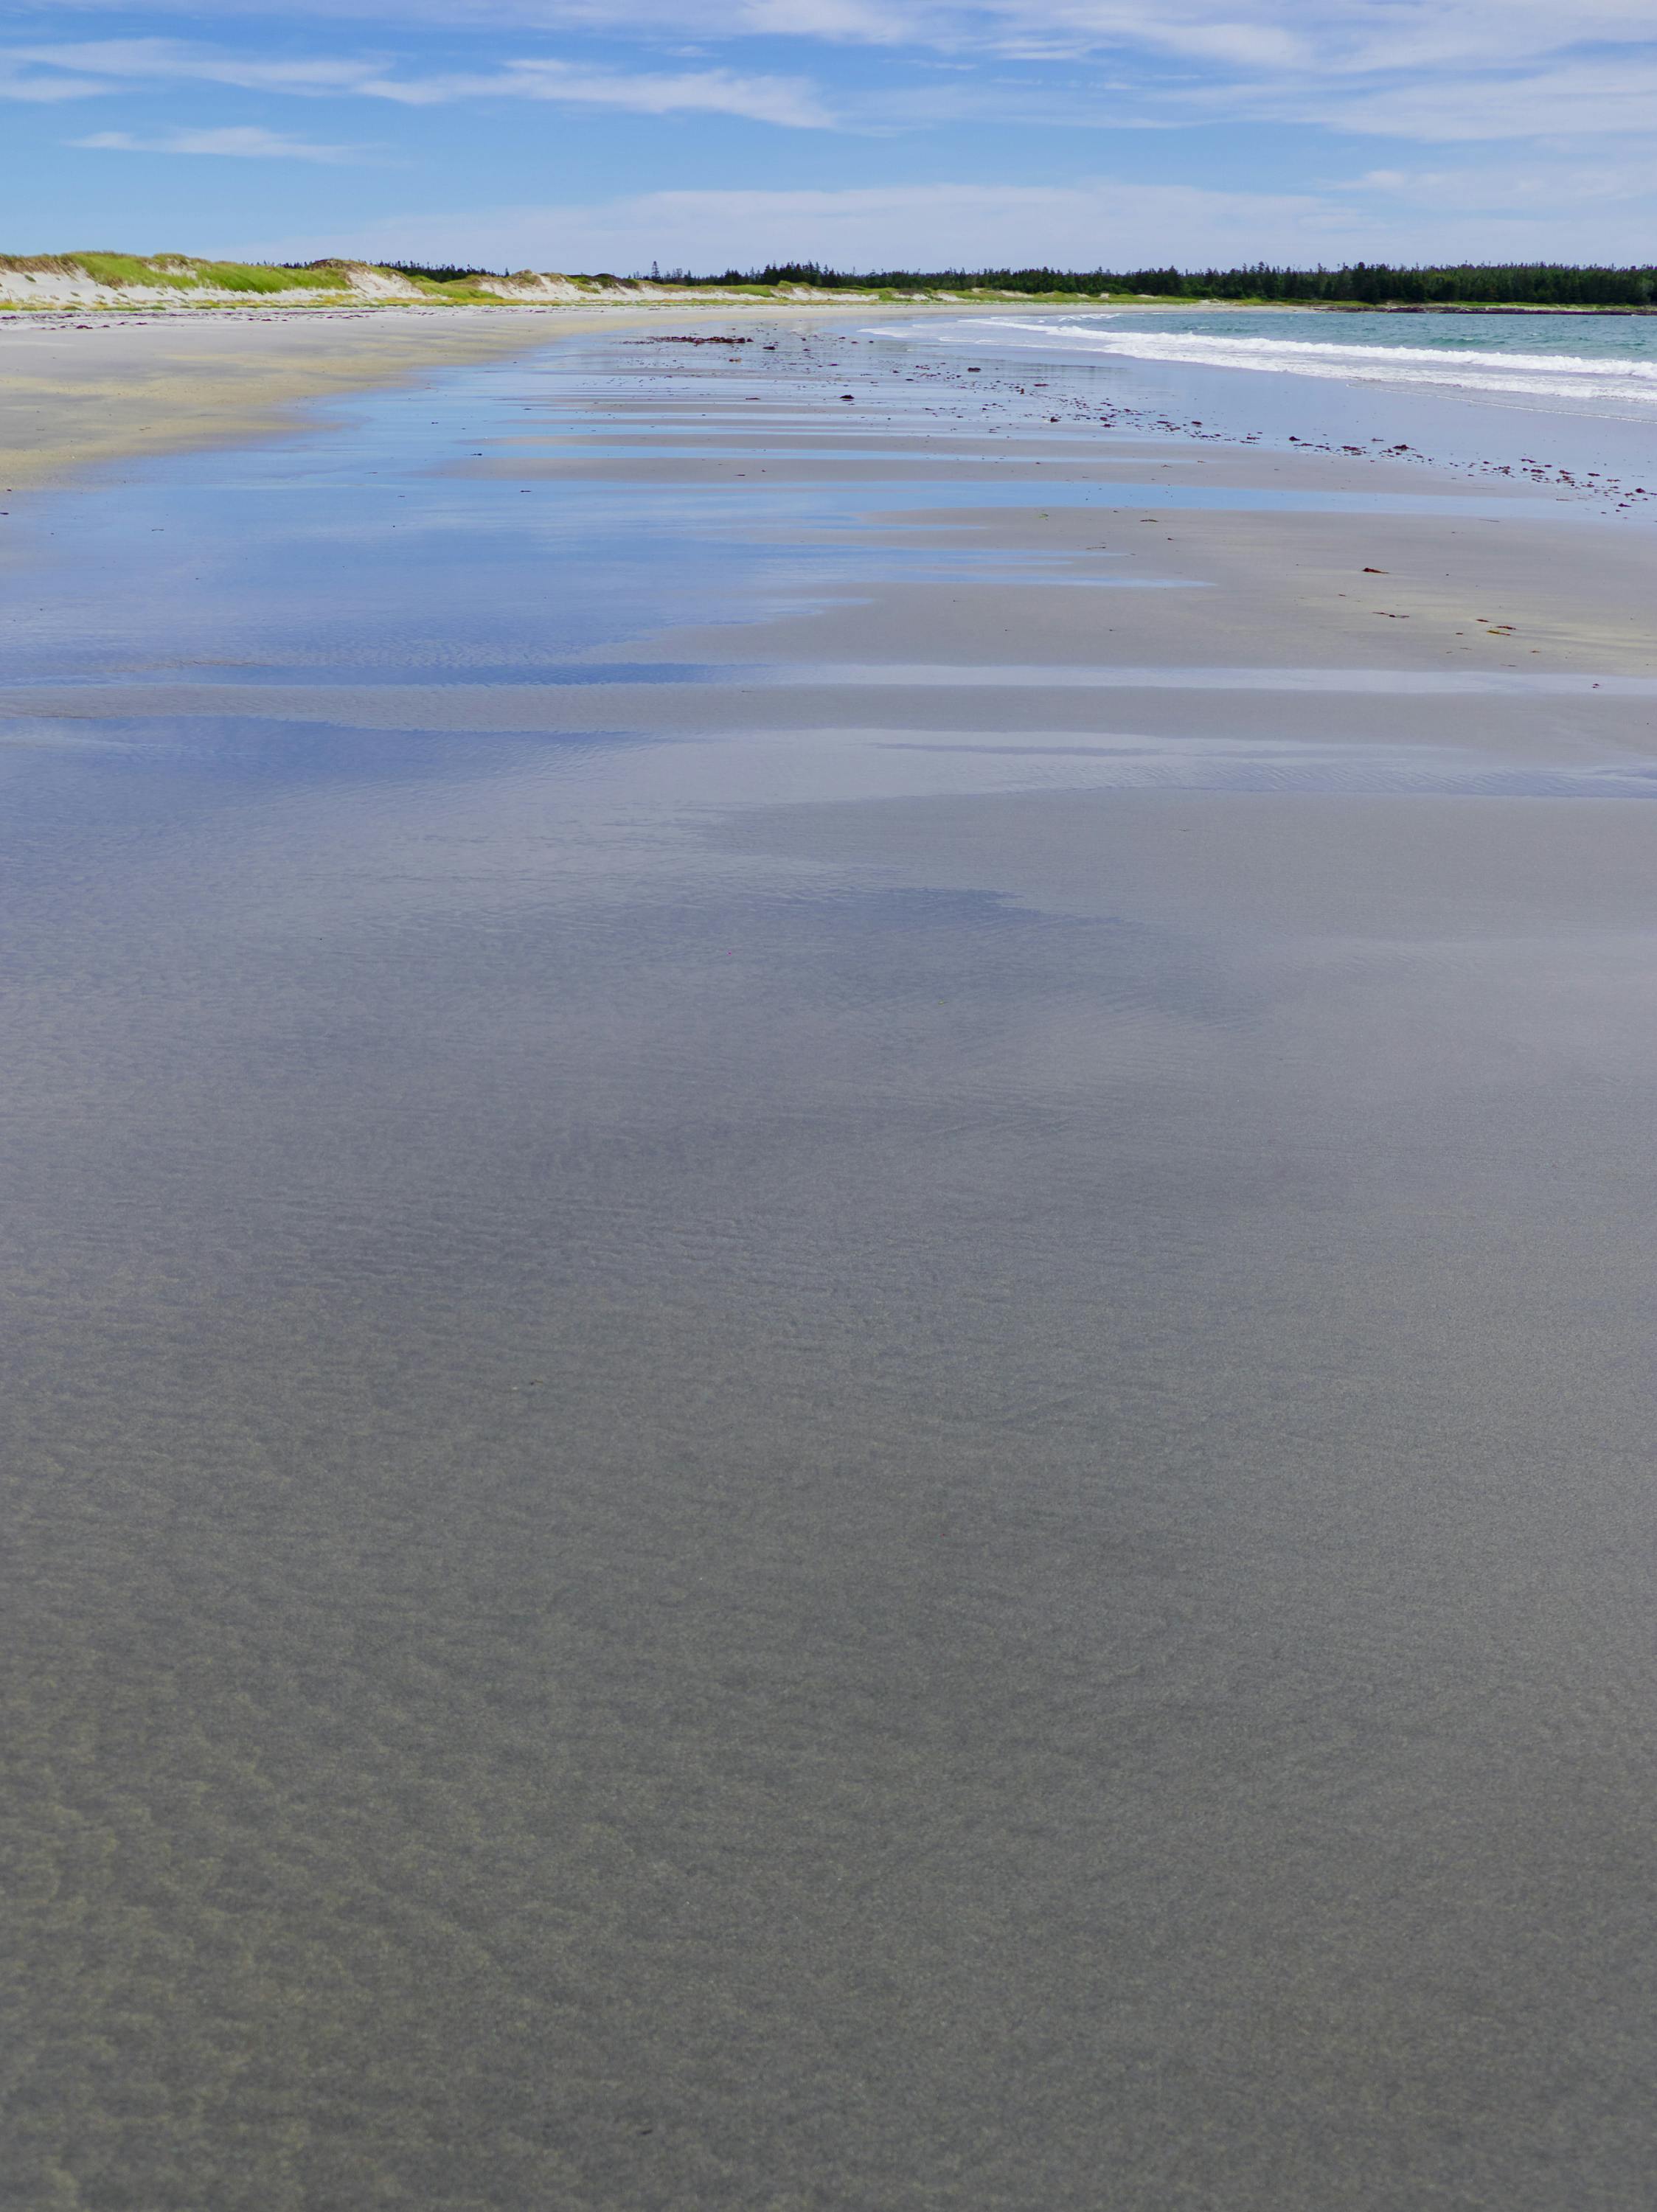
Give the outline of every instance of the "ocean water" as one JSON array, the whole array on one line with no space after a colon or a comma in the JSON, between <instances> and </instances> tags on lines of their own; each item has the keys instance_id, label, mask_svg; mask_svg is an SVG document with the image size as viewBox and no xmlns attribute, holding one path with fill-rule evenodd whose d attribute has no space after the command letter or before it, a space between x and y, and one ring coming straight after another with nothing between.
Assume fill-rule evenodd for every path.
<instances>
[{"instance_id":1,"label":"ocean water","mask_svg":"<svg viewBox=\"0 0 1657 2212\"><path fill-rule=\"evenodd\" d=\"M1626 413L1649 421L1657 412L1657 321L1636 317L1351 313L1247 310L1154 318L1148 327L1138 315L1039 318L1002 324L1007 332L1034 331L1046 343L1137 359L1361 382L1513 396L1543 404Z\"/></svg>"},{"instance_id":2,"label":"ocean water","mask_svg":"<svg viewBox=\"0 0 1657 2212\"><path fill-rule=\"evenodd\" d=\"M1175 312L1121 309L984 317L909 326L915 340L1003 362L1043 361L1071 374L1085 369L1130 378L1125 403L1148 410L1203 404L1203 428L1282 442L1291 432L1311 442L1394 444L1402 428L1431 459L1514 465L1537 459L1582 474L1598 470L1630 485L1657 477L1657 319L1610 315L1380 313L1252 308Z\"/></svg>"}]
</instances>

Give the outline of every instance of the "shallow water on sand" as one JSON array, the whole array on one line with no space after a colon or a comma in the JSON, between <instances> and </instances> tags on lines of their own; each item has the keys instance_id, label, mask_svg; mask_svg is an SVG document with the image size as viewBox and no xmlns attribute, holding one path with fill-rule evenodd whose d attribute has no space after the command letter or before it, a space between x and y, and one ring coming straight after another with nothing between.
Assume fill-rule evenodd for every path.
<instances>
[{"instance_id":1,"label":"shallow water on sand","mask_svg":"<svg viewBox=\"0 0 1657 2212\"><path fill-rule=\"evenodd\" d=\"M763 502L684 462L739 418L763 372L608 346L454 374L267 449L173 461L31 506L0 572L13 641L0 680L6 1482L12 1985L6 2201L151 2212L677 2207L1536 2208L1643 2205L1653 2154L1650 1379L1657 832L1648 669L1550 648L1531 679L1493 626L1478 671L1271 623L1224 572L1158 544L1132 593L1052 589L1113 575L1081 526L1088 488L923 486L899 449L886 483L832 491L782 457ZM1404 534L1466 520L1464 493L1235 483L1228 514L1285 533L1333 510ZM765 389L819 449L841 434L834 333L791 333ZM961 434L931 374L884 403L894 444ZM503 478L489 456L527 426L564 437L576 465ZM1093 477L1168 498L1148 458L1101 439ZM641 430L664 445L613 481L586 462Z\"/></svg>"},{"instance_id":2,"label":"shallow water on sand","mask_svg":"<svg viewBox=\"0 0 1657 2212\"><path fill-rule=\"evenodd\" d=\"M1065 313L975 315L915 328L905 335L1014 372L1054 395L1104 392L1113 406L1189 421L1207 434L1337 447L1392 446L1400 439L1436 463L1532 478L1563 471L1581 483L1597 477L1650 520L1651 430L1657 402L1657 341L1645 316L1347 313L1264 308L1190 311L1121 308Z\"/></svg>"}]
</instances>

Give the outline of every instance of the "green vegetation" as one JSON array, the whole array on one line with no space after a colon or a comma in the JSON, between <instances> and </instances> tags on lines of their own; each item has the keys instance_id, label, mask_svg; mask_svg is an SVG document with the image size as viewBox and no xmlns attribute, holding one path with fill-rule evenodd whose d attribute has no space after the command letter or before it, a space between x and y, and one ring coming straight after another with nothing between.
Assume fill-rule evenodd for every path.
<instances>
[{"instance_id":1,"label":"green vegetation","mask_svg":"<svg viewBox=\"0 0 1657 2212\"><path fill-rule=\"evenodd\" d=\"M1657 264L1617 267L1536 264L1404 267L1357 262L1333 269L1294 270L1264 264L1227 270L1185 270L1172 268L1081 271L1039 268L846 272L802 261L696 278L679 270L624 280L607 271L563 279L582 295L689 288L758 301L784 299L800 291L854 292L898 303L941 293L969 299L1222 301L1242 305L1290 304L1391 310L1517 307L1657 313ZM34 277L46 305L52 278L89 279L117 295L107 305L139 307L158 289L206 308L230 295L306 295L364 302L399 293L453 305L499 306L498 284L537 282L536 271L503 272L463 264L413 263L375 264L333 259L272 267L168 254L152 257L89 252L29 258L0 256L0 278ZM29 304L25 289L14 283L7 307Z\"/></svg>"},{"instance_id":2,"label":"green vegetation","mask_svg":"<svg viewBox=\"0 0 1657 2212\"><path fill-rule=\"evenodd\" d=\"M87 279L118 295L107 305L139 307L157 291L179 295L180 303L210 307L227 295L253 297L308 295L323 301L371 298L374 287L361 285L360 277L389 276L403 281L417 293L448 302L498 304L480 285L492 280L495 272L439 266L384 267L329 259L302 264L252 264L175 254L146 257L108 252L75 252L52 256L25 257L0 256L0 280L22 278L40 286L43 303L49 303L55 281ZM6 306L27 305L27 296L20 299L15 295Z\"/></svg>"},{"instance_id":3,"label":"green vegetation","mask_svg":"<svg viewBox=\"0 0 1657 2212\"><path fill-rule=\"evenodd\" d=\"M118 288L134 286L156 287L183 291L204 289L259 295L295 290L344 292L350 287L341 265L323 264L294 269L207 260L181 255L146 258L109 252L72 252L56 258L57 265L66 271L79 271L96 282Z\"/></svg>"},{"instance_id":4,"label":"green vegetation","mask_svg":"<svg viewBox=\"0 0 1657 2212\"><path fill-rule=\"evenodd\" d=\"M340 292L350 289L344 270L338 265L320 264L296 270L219 262L203 262L193 264L198 285L237 292L267 294L295 289Z\"/></svg>"},{"instance_id":5,"label":"green vegetation","mask_svg":"<svg viewBox=\"0 0 1657 2212\"><path fill-rule=\"evenodd\" d=\"M507 272L472 266L451 264L387 264L379 265L409 278L437 285L448 285L459 281L482 277L499 279L506 277Z\"/></svg>"},{"instance_id":6,"label":"green vegetation","mask_svg":"<svg viewBox=\"0 0 1657 2212\"><path fill-rule=\"evenodd\" d=\"M52 256L29 257L0 256L0 274L41 279L82 277L116 290L140 288L180 293L207 290L264 295L291 291L344 292L350 289L342 264L322 264L292 270L204 259L181 255L144 257L107 252L76 252Z\"/></svg>"},{"instance_id":7,"label":"green vegetation","mask_svg":"<svg viewBox=\"0 0 1657 2212\"><path fill-rule=\"evenodd\" d=\"M506 272L453 264L390 264L355 265L372 268L373 273L395 275L409 282L425 297L454 304L501 305L499 296L486 289L488 285L507 281ZM535 272L519 272L533 280Z\"/></svg>"},{"instance_id":8,"label":"green vegetation","mask_svg":"<svg viewBox=\"0 0 1657 2212\"><path fill-rule=\"evenodd\" d=\"M677 276L675 281L728 289L736 284L798 285L826 289L875 289L900 295L942 290L1064 296L1136 295L1157 298L1363 306L1508 306L1636 308L1657 306L1657 266L1576 266L1541 263L1406 267L1363 263L1308 270L1274 267L1264 263L1231 270L1183 270L1173 268L1079 271L1039 267L978 270L842 272L813 263L799 263L695 279Z\"/></svg>"},{"instance_id":9,"label":"green vegetation","mask_svg":"<svg viewBox=\"0 0 1657 2212\"><path fill-rule=\"evenodd\" d=\"M116 287L140 284L182 290L193 289L198 282L191 266L167 258L151 262L118 253L93 252L69 254L58 258L58 266L66 273L78 272L98 283Z\"/></svg>"}]
</instances>

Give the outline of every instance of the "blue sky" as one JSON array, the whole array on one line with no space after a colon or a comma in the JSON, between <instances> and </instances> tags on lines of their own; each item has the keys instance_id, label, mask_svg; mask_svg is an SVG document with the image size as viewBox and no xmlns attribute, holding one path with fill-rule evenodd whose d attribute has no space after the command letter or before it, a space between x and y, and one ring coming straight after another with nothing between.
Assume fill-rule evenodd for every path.
<instances>
[{"instance_id":1,"label":"blue sky","mask_svg":"<svg viewBox=\"0 0 1657 2212\"><path fill-rule=\"evenodd\" d=\"M332 252L551 269L716 268L799 256L852 267L1046 261L1072 266L1368 258L1657 259L1657 0L313 0L313 4L56 4L0 8L0 250L117 247L295 259Z\"/></svg>"}]
</instances>

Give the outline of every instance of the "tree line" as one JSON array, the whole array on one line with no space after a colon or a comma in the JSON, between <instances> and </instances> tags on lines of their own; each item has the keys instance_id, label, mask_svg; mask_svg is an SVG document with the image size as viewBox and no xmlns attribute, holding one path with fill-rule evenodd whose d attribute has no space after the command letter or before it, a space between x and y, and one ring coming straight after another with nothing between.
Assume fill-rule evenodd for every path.
<instances>
[{"instance_id":1,"label":"tree line","mask_svg":"<svg viewBox=\"0 0 1657 2212\"><path fill-rule=\"evenodd\" d=\"M1179 299L1219 298L1386 306L1476 305L1636 307L1657 305L1657 265L1573 265L1546 263L1401 267L1381 263L1353 262L1333 269L1295 270L1262 263L1228 270L1188 270L1173 268L1077 271L1046 268L875 271L853 274L805 261L689 280L675 271L675 281L722 284L787 284L905 291L985 289L1070 295L1128 293Z\"/></svg>"}]
</instances>

